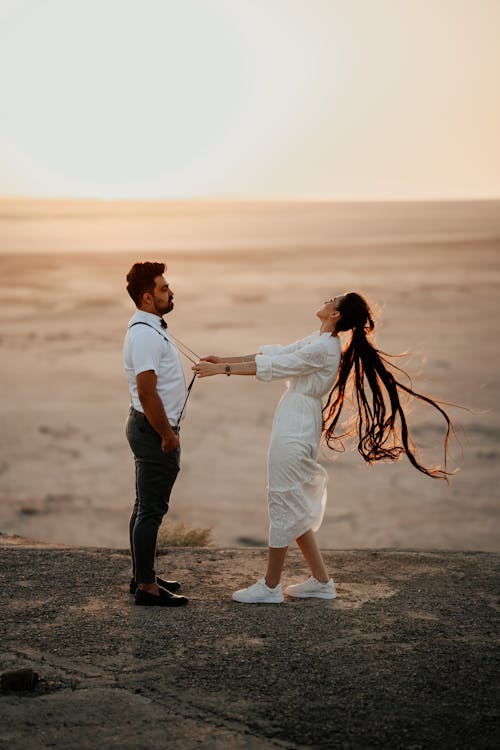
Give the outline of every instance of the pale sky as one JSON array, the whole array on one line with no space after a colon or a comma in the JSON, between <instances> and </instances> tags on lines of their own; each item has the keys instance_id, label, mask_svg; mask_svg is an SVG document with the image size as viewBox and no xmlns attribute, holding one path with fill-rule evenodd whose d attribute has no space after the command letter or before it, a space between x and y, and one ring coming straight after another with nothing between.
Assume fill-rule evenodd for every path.
<instances>
[{"instance_id":1,"label":"pale sky","mask_svg":"<svg viewBox=\"0 0 500 750\"><path fill-rule=\"evenodd\" d=\"M97 198L364 199L500 198L500 0L0 0L0 195Z\"/></svg>"}]
</instances>

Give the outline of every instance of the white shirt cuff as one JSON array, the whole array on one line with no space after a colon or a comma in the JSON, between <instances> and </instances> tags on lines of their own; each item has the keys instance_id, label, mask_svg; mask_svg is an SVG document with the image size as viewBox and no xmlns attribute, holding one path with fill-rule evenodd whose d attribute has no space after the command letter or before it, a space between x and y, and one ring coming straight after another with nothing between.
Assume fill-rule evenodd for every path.
<instances>
[{"instance_id":1,"label":"white shirt cuff","mask_svg":"<svg viewBox=\"0 0 500 750\"><path fill-rule=\"evenodd\" d=\"M256 368L256 378L260 380L268 382L272 380L272 362L271 358L265 355L261 354L257 354L255 358Z\"/></svg>"}]
</instances>

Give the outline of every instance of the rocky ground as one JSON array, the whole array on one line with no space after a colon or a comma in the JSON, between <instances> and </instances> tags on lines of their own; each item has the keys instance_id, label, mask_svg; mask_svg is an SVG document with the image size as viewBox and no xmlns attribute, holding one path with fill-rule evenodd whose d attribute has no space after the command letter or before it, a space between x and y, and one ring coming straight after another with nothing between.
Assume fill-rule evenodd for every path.
<instances>
[{"instance_id":1,"label":"rocky ground","mask_svg":"<svg viewBox=\"0 0 500 750\"><path fill-rule=\"evenodd\" d=\"M240 605L230 600L231 591L254 580L264 570L265 549L179 549L159 558L158 572L180 578L191 605L177 610L136 607L128 592L129 560L125 551L44 545L6 536L0 538L2 655L0 672L31 666L41 678L33 690L0 694L0 747L15 750L50 748L68 750L225 748L230 750L266 748L393 749L499 748L499 702L495 690L498 662L498 586L499 554L474 552L354 551L326 552L339 592L337 601L288 600L282 605ZM304 577L304 565L296 550L288 558L284 583L295 582Z\"/></svg>"}]
</instances>

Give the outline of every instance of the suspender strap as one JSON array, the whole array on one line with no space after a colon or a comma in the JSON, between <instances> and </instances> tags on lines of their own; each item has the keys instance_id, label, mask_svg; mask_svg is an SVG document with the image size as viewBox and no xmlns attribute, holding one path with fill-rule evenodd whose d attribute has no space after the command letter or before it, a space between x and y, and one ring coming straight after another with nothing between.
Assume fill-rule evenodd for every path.
<instances>
[{"instance_id":1,"label":"suspender strap","mask_svg":"<svg viewBox=\"0 0 500 750\"><path fill-rule=\"evenodd\" d=\"M171 343L166 336L165 336L155 327L145 322L139 321L134 323L133 323L128 327L130 328L136 325L145 325L151 328L163 338L167 343Z\"/></svg>"},{"instance_id":2,"label":"suspender strap","mask_svg":"<svg viewBox=\"0 0 500 750\"><path fill-rule=\"evenodd\" d=\"M180 429L180 423L188 401L192 387L196 378L196 372L192 378L187 388L185 400L179 416L176 430L177 435ZM167 343L172 344L167 337L163 335L163 333L153 326L145 322L141 321L138 321L133 323L128 327L130 328L136 325L145 325L151 328L163 338ZM180 349L179 352L184 353Z\"/></svg>"},{"instance_id":3,"label":"suspender strap","mask_svg":"<svg viewBox=\"0 0 500 750\"><path fill-rule=\"evenodd\" d=\"M178 419L178 427L180 430L180 425L183 414L187 404L192 387L196 378L196 373L195 373L192 378L187 388L187 392L185 401Z\"/></svg>"}]
</instances>

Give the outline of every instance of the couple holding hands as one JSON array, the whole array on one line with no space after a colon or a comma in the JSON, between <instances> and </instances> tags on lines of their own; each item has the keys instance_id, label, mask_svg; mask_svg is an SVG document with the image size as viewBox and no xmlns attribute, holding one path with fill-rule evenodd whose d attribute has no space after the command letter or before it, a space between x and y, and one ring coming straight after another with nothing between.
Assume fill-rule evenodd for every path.
<instances>
[{"instance_id":1,"label":"couple holding hands","mask_svg":"<svg viewBox=\"0 0 500 750\"><path fill-rule=\"evenodd\" d=\"M288 384L274 415L268 458L269 549L266 574L255 583L232 594L235 601L243 603L282 603L285 593L293 597L335 599L336 591L315 538L325 510L327 473L316 461L321 439L332 449L342 445L335 434L348 386L357 412L354 429L358 442L358 450L365 461L396 460L404 453L415 468L433 478L447 478L446 469L424 467L418 460L408 432L406 416L400 400L401 391L434 407L446 420L445 453L451 428L450 419L438 403L397 380L387 355L376 349L370 338L375 324L369 307L363 296L351 291L327 300L316 313L319 324L316 332L287 346L265 345L257 353L240 356L207 356L192 366L198 379L218 375L254 376L262 382L285 378ZM136 497L130 521L130 542L133 568L130 590L139 606L183 606L189 600L178 593L181 583L158 578L154 569L157 533L169 504L170 494L180 468L179 428L188 394L178 348L162 317L174 308L174 294L164 275L164 263L135 263L127 275L127 289L137 309L129 323L124 346L124 363L132 401L127 424L127 438L135 459ZM298 544L312 575L304 582L288 586L283 592L280 581L287 550L294 540ZM342 332L348 335L343 347L339 336Z\"/></svg>"}]
</instances>

